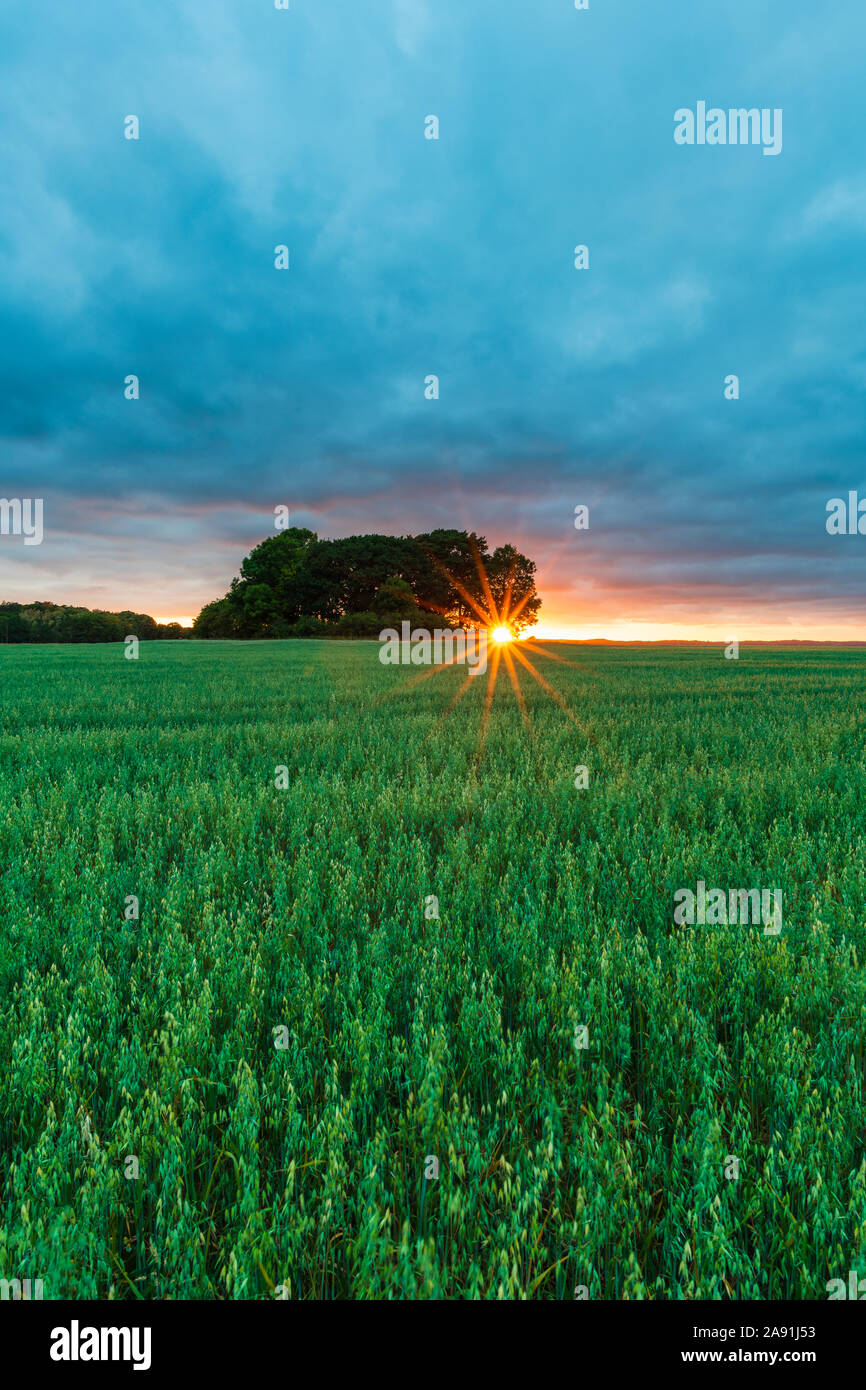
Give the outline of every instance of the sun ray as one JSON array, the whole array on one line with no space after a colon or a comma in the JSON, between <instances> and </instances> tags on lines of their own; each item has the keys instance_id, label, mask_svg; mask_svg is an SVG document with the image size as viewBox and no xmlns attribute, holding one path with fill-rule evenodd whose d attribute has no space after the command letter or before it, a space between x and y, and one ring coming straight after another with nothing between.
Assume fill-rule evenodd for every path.
<instances>
[{"instance_id":1,"label":"sun ray","mask_svg":"<svg viewBox=\"0 0 866 1390\"><path fill-rule=\"evenodd\" d=\"M545 656L552 660L571 667L578 670L584 671L587 669L583 664L570 661L556 653L551 652L545 648L540 646L537 641L533 640L531 649L533 653L537 653Z\"/></svg>"},{"instance_id":2,"label":"sun ray","mask_svg":"<svg viewBox=\"0 0 866 1390\"><path fill-rule=\"evenodd\" d=\"M507 623L512 614L511 605L511 601L513 589L513 584L516 571L516 563L512 562L508 577L503 604L503 620Z\"/></svg>"},{"instance_id":3,"label":"sun ray","mask_svg":"<svg viewBox=\"0 0 866 1390\"><path fill-rule=\"evenodd\" d=\"M484 568L474 535L470 535L469 541L488 607L488 613L493 616L491 626L497 626L501 622L501 618L493 598L485 568Z\"/></svg>"},{"instance_id":4,"label":"sun ray","mask_svg":"<svg viewBox=\"0 0 866 1390\"><path fill-rule=\"evenodd\" d=\"M513 662L511 649L507 646L503 646L502 651L505 659L508 672L520 710L523 721L527 728L531 728L531 722L525 700Z\"/></svg>"},{"instance_id":5,"label":"sun ray","mask_svg":"<svg viewBox=\"0 0 866 1390\"><path fill-rule=\"evenodd\" d=\"M437 663L425 670L380 695L373 703L377 704L390 699L410 689L440 672L453 666L458 663L458 656L456 653L450 660Z\"/></svg>"},{"instance_id":6,"label":"sun ray","mask_svg":"<svg viewBox=\"0 0 866 1390\"><path fill-rule=\"evenodd\" d=\"M516 606L516 607L509 611L509 619L514 620L521 612L523 608L531 596L531 589L524 596Z\"/></svg>"},{"instance_id":7,"label":"sun ray","mask_svg":"<svg viewBox=\"0 0 866 1390\"><path fill-rule=\"evenodd\" d=\"M484 611L469 592L456 577L452 576L446 567L438 558L425 548L425 553L431 561L441 572L485 625L489 625L491 621L490 614Z\"/></svg>"},{"instance_id":8,"label":"sun ray","mask_svg":"<svg viewBox=\"0 0 866 1390\"><path fill-rule=\"evenodd\" d=\"M500 658L503 650L499 647L495 647L493 653L490 673L485 694L485 700L479 737L479 755L483 747L486 735L490 712L497 679Z\"/></svg>"},{"instance_id":9,"label":"sun ray","mask_svg":"<svg viewBox=\"0 0 866 1390\"><path fill-rule=\"evenodd\" d=\"M579 723L560 695L540 673L535 670L531 663L520 650L515 647L512 651L534 678L562 709L569 719L574 723L577 728L581 728Z\"/></svg>"},{"instance_id":10,"label":"sun ray","mask_svg":"<svg viewBox=\"0 0 866 1390\"><path fill-rule=\"evenodd\" d=\"M569 537L554 548L541 568L537 570L537 580L536 587L548 579L547 578L555 568L556 563L564 551L572 548L573 542Z\"/></svg>"},{"instance_id":11,"label":"sun ray","mask_svg":"<svg viewBox=\"0 0 866 1390\"><path fill-rule=\"evenodd\" d=\"M447 706L440 714L434 722L429 732L436 728L446 717L452 710L471 684L477 679L471 672L466 677L453 697Z\"/></svg>"},{"instance_id":12,"label":"sun ray","mask_svg":"<svg viewBox=\"0 0 866 1390\"><path fill-rule=\"evenodd\" d=\"M527 653L534 653L587 674L587 667L533 642L529 648L517 646L515 622L532 594L531 588L513 608L512 601L516 565L512 565L508 577L501 609L497 607L476 540L472 534L470 544L487 608L459 581L435 555L427 551L428 557L484 626L477 639L489 641L491 649L487 683L478 734L478 749L474 761L477 768L483 753L489 728L500 666L502 658L526 729L532 730L532 720L515 661L519 662L581 732L583 727L559 693L538 671ZM404 693L435 675L438 671L457 664L462 659L456 651L449 661L436 663L378 697L374 704ZM428 729L428 736L451 713L470 687L484 672L476 669L467 673L456 692ZM465 629L465 621L456 620L456 612L446 613L437 605L429 608L457 627Z\"/></svg>"},{"instance_id":13,"label":"sun ray","mask_svg":"<svg viewBox=\"0 0 866 1390\"><path fill-rule=\"evenodd\" d=\"M554 550L549 560L542 570L538 572L538 582L542 581L553 569L557 560L561 554L568 546L570 542L564 541ZM524 597L513 610L509 610L509 618L513 619L517 617L533 593L530 589Z\"/></svg>"}]
</instances>

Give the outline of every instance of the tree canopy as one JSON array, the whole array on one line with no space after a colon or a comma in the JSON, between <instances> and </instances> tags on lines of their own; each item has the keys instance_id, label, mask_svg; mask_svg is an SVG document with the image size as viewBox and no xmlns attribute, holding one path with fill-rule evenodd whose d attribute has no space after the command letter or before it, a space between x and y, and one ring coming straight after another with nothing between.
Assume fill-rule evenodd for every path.
<instances>
[{"instance_id":1,"label":"tree canopy","mask_svg":"<svg viewBox=\"0 0 866 1390\"><path fill-rule=\"evenodd\" d=\"M0 643L89 643L122 641L131 634L143 640L161 640L181 638L189 635L189 631L177 623L159 624L151 616L128 611L108 612L42 601L28 603L0 602Z\"/></svg>"},{"instance_id":2,"label":"tree canopy","mask_svg":"<svg viewBox=\"0 0 866 1390\"><path fill-rule=\"evenodd\" d=\"M246 556L225 597L206 604L194 622L194 635L201 638L274 638L317 635L376 636L384 628L408 620L415 626L473 626L492 618L509 621L516 633L535 622L541 601L535 589L535 564L509 544L489 552L485 538L463 531L442 529L416 536L365 535L322 541L305 528L288 528L264 540Z\"/></svg>"}]
</instances>

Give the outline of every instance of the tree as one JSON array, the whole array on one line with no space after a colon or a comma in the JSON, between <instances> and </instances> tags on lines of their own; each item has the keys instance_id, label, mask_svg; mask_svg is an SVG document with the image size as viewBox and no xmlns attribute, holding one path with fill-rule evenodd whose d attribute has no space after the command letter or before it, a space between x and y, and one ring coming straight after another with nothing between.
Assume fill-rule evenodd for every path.
<instances>
[{"instance_id":1,"label":"tree","mask_svg":"<svg viewBox=\"0 0 866 1390\"><path fill-rule=\"evenodd\" d=\"M412 539L374 534L320 542L311 550L299 579L299 596L303 613L314 615L325 621L334 621L351 613L371 612L376 594L382 585L395 578L406 579L417 567L419 558Z\"/></svg>"},{"instance_id":2,"label":"tree","mask_svg":"<svg viewBox=\"0 0 866 1390\"><path fill-rule=\"evenodd\" d=\"M204 606L193 623L193 635L198 638L219 639L234 638L238 635L234 609L228 597L212 602Z\"/></svg>"},{"instance_id":3,"label":"tree","mask_svg":"<svg viewBox=\"0 0 866 1390\"><path fill-rule=\"evenodd\" d=\"M309 551L318 542L315 533L304 528L290 528L262 541L242 562L240 576L233 580L228 598L232 606L238 636L273 636L272 625L290 623L301 615L297 582L297 577L302 570Z\"/></svg>"},{"instance_id":4,"label":"tree","mask_svg":"<svg viewBox=\"0 0 866 1390\"><path fill-rule=\"evenodd\" d=\"M535 564L511 545L507 544L496 549L486 565L489 586L499 615L517 634L534 624L542 602L535 589Z\"/></svg>"},{"instance_id":5,"label":"tree","mask_svg":"<svg viewBox=\"0 0 866 1390\"><path fill-rule=\"evenodd\" d=\"M419 626L428 615L418 607L410 585L404 580L395 576L388 580L379 587L373 600L372 609L380 620L380 626L395 626L406 620Z\"/></svg>"},{"instance_id":6,"label":"tree","mask_svg":"<svg viewBox=\"0 0 866 1390\"><path fill-rule=\"evenodd\" d=\"M262 542L246 557L225 598L205 606L194 625L194 636L282 637L321 630L357 634L408 621L419 626L472 626L506 616L504 609L521 608L512 625L519 631L534 621L541 603L534 586L535 565L509 544L489 554L486 538L454 529L441 529L414 537L375 534L319 541L313 532L294 527Z\"/></svg>"},{"instance_id":7,"label":"tree","mask_svg":"<svg viewBox=\"0 0 866 1390\"><path fill-rule=\"evenodd\" d=\"M127 629L122 636L135 635L144 640L151 640L156 638L158 634L158 626L155 620L148 615L138 614L128 611L123 611L115 615L120 621L120 625Z\"/></svg>"},{"instance_id":8,"label":"tree","mask_svg":"<svg viewBox=\"0 0 866 1390\"><path fill-rule=\"evenodd\" d=\"M47 642L70 643L120 642L131 633L146 641L161 636L161 628L151 616L128 611L110 612L42 601L35 601L26 605L15 603L0 603L0 641L42 643Z\"/></svg>"},{"instance_id":9,"label":"tree","mask_svg":"<svg viewBox=\"0 0 866 1390\"><path fill-rule=\"evenodd\" d=\"M486 538L460 531L440 529L414 538L422 559L415 593L422 606L440 614L456 625L473 625L483 620L477 609L487 610L478 569L479 563L483 566L488 554Z\"/></svg>"}]
</instances>

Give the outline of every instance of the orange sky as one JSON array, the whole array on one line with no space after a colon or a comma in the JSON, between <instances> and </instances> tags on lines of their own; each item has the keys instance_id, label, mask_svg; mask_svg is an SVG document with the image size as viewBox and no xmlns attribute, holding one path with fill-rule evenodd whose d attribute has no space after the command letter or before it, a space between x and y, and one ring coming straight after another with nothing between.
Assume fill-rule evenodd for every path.
<instances>
[{"instance_id":1,"label":"orange sky","mask_svg":"<svg viewBox=\"0 0 866 1390\"><path fill-rule=\"evenodd\" d=\"M615 624L576 626L541 623L527 635L549 640L591 640L600 638L620 642L697 641L724 643L734 636L739 642L758 641L771 641L859 642L866 641L866 623L827 627L821 624L808 627L798 624L785 629L778 625L757 625L753 623L725 628L698 625L663 623L637 623L623 620Z\"/></svg>"},{"instance_id":2,"label":"orange sky","mask_svg":"<svg viewBox=\"0 0 866 1390\"><path fill-rule=\"evenodd\" d=\"M685 589L665 578L662 582L640 584L641 569L623 567L620 561L600 556L578 576L565 578L558 551L539 567L536 583L543 602L537 626L528 632L546 640L701 641L724 643L733 637L740 641L866 641L866 618L855 603L829 595L803 602L802 597L787 599L767 585L750 592L720 580ZM161 622L175 621L189 627L202 604L226 591L226 576L238 568L235 546L225 546L226 554L212 557L216 577L209 579L177 562L175 568L161 575L151 604L141 601L141 590L153 587L146 572L141 574L135 595L115 585L92 592L50 591L39 595L61 602L82 602L88 606L149 612ZM172 597L185 605L185 610L170 606Z\"/></svg>"},{"instance_id":3,"label":"orange sky","mask_svg":"<svg viewBox=\"0 0 866 1390\"><path fill-rule=\"evenodd\" d=\"M712 623L635 621L625 618L599 623L574 624L563 615L538 624L521 635L553 641L604 639L623 642L684 641L699 641L724 643L734 636L739 642L801 640L822 642L866 641L866 623L852 619L846 621L827 621L790 618L786 624L778 620L763 623L752 619L738 623ZM177 622L186 627L192 626L192 618L188 615L154 615L159 622Z\"/></svg>"},{"instance_id":4,"label":"orange sky","mask_svg":"<svg viewBox=\"0 0 866 1390\"><path fill-rule=\"evenodd\" d=\"M543 581L538 585L543 601L538 623L530 634L546 640L677 641L725 642L734 636L739 642L800 640L833 642L866 641L866 618L860 613L828 600L794 606L777 596L752 595L744 599L741 591L726 596L724 586L716 586L708 593L675 593L666 588L644 592L624 586L591 585L578 591L545 587Z\"/></svg>"}]
</instances>

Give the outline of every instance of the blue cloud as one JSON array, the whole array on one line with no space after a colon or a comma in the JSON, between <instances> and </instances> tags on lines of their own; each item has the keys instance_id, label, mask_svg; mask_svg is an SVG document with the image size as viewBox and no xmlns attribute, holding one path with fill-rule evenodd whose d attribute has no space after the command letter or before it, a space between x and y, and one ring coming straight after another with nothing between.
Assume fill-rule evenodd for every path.
<instances>
[{"instance_id":1,"label":"blue cloud","mask_svg":"<svg viewBox=\"0 0 866 1390\"><path fill-rule=\"evenodd\" d=\"M349 0L277 11L265 0L157 0L107 13L95 0L53 8L49 24L20 6L0 18L0 159L6 179L0 227L0 350L4 494L46 497L46 540L36 559L0 542L0 584L6 597L113 595L118 603L184 610L219 592L280 501L324 534L462 524L521 543L541 562L559 546L577 500L595 507L581 556L628 611L631 593L680 613L725 589L732 605L820 603L826 612L857 613L863 598L863 564L856 545L834 545L823 529L826 498L866 483L862 449L866 285L861 268L866 189L859 166L864 107L859 55L866 19L854 0L826 9L798 0L740 0L714 9L599 0L580 13L561 0L402 1L364 8ZM753 147L677 147L674 110L697 103L784 109L784 151L772 160ZM559 584L582 583L574 559L558 561ZM290 246L291 270L274 270L274 246ZM127 114L140 117L141 140L122 138ZM141 400L123 399L127 374L141 378ZM727 374L740 377L740 400L723 399ZM424 400L424 378L439 375L440 399ZM589 246L589 270L574 270L575 245ZM439 141L423 138L428 114L440 118Z\"/></svg>"}]
</instances>

